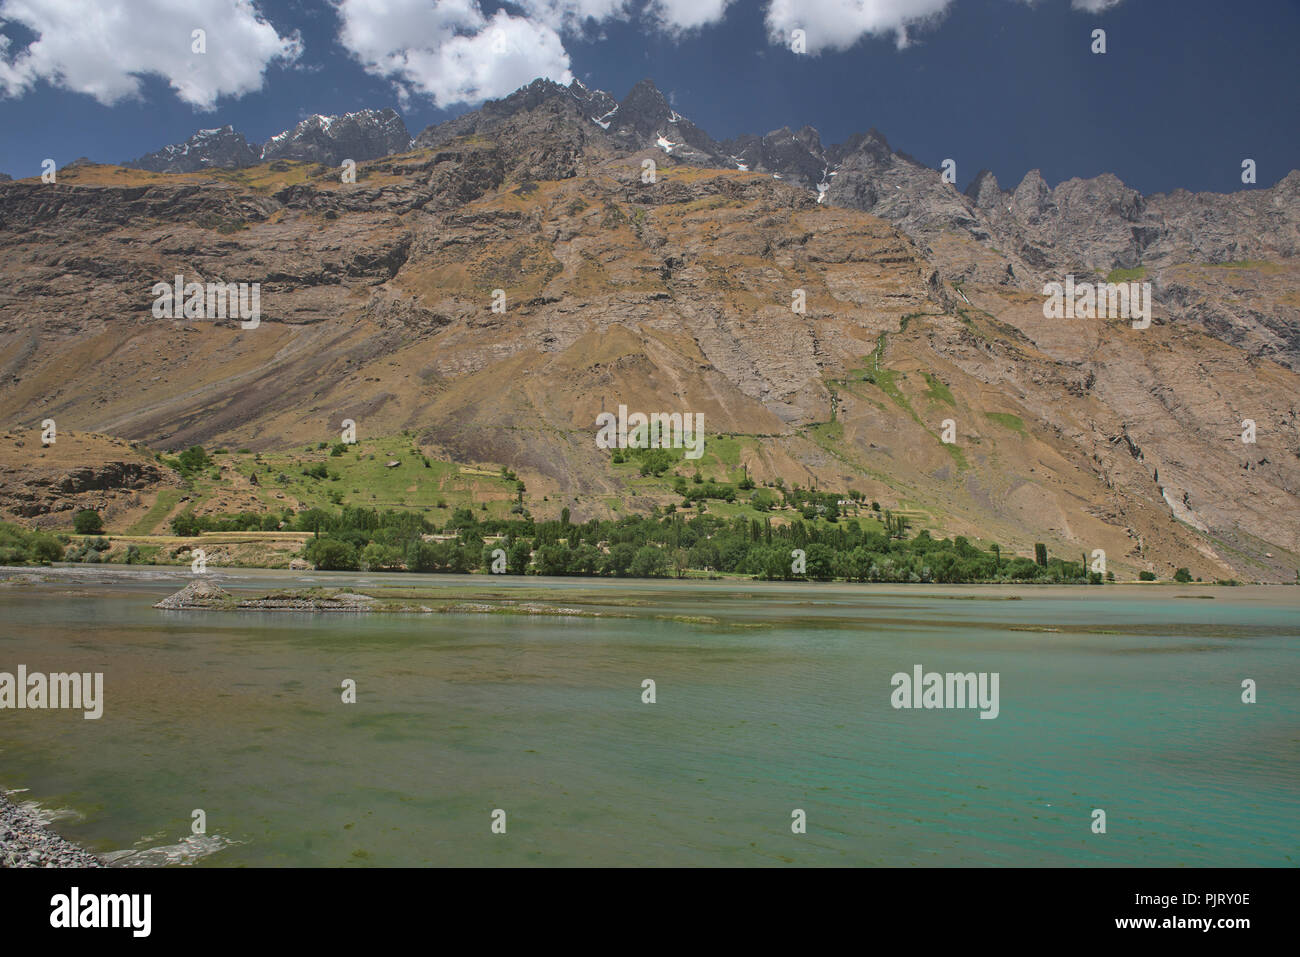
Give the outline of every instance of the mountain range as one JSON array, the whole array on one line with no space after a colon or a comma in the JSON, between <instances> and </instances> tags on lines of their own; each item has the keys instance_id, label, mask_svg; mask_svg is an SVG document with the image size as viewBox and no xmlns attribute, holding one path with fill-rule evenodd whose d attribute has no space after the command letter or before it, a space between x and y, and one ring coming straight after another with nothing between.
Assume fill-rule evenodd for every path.
<instances>
[{"instance_id":1,"label":"mountain range","mask_svg":"<svg viewBox=\"0 0 1300 957\"><path fill-rule=\"evenodd\" d=\"M1090 179L1071 179L1050 189L1038 170L1030 170L1015 188L1003 190L992 173L982 169L962 194L909 154L895 151L875 128L826 148L813 126L744 136L720 142L673 109L650 79L639 82L622 101L574 80L568 87L541 78L505 98L410 137L400 116L392 109L358 111L341 116L312 115L258 147L230 127L199 131L188 140L122 165L164 173L241 168L280 158L336 165L347 159L362 162L412 150L436 148L470 134L489 135L522 114L559 107L576 126L584 119L594 128L583 132L627 153L654 148L682 163L765 173L815 192L819 202L868 212L895 223L939 264L948 281L991 281L1029 289L1065 270L1104 276L1114 269L1161 266L1190 261L1221 262L1296 256L1299 240L1300 174L1293 172L1271 188L1226 195L1178 191L1145 197L1109 173ZM1198 312L1199 321L1233 329L1253 354L1275 356L1292 368L1300 356L1300 340L1295 323L1274 309L1243 316ZM972 239L999 252L998 276L949 245L953 236ZM534 170L540 179L574 174L581 149L572 141L553 169ZM1174 287L1160 292L1174 307L1195 293Z\"/></svg>"},{"instance_id":2,"label":"mountain range","mask_svg":"<svg viewBox=\"0 0 1300 957\"><path fill-rule=\"evenodd\" d=\"M942 533L989 538L1026 550L1039 540L1073 555L1100 547L1122 568L1290 582L1300 566L1300 375L1300 173L1234 194L1139 194L1110 174L1048 186L1036 170L1007 191L985 170L963 192L871 130L826 148L813 127L715 141L642 80L621 101L602 91L542 80L412 137L394 110L309 118L257 148L228 126L117 167L81 161L59 172L57 185L28 180L0 184L0 409L10 423L33 428L43 419L164 449L213 442L265 451L330 437L348 417L376 436L411 430L424 450L465 466L518 470L537 515L569 507L575 519L661 507L681 497L618 471L592 440L595 415L614 408L703 412L719 476L743 467L755 480L858 490ZM153 319L149 289L174 277L261 284L262 325ZM1149 282L1155 306L1149 329L1112 319L1047 319L1043 309L1045 283ZM136 486L112 508L147 509ZM11 477L29 465L18 450L0 464ZM343 159L359 163L355 184L340 181ZM55 512L9 501L39 522ZM1241 441L1246 419L1258 428L1255 443ZM958 441L940 439L950 420Z\"/></svg>"}]
</instances>

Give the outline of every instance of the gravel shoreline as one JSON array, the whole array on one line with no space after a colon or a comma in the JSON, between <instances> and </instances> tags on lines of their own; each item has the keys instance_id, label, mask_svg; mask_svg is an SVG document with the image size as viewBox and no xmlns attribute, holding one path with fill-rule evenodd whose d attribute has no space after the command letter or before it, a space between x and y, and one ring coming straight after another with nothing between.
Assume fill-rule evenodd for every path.
<instances>
[{"instance_id":1,"label":"gravel shoreline","mask_svg":"<svg viewBox=\"0 0 1300 957\"><path fill-rule=\"evenodd\" d=\"M0 867L51 868L90 867L104 867L104 863L94 855L60 836L41 820L37 812L17 805L0 791Z\"/></svg>"}]
</instances>

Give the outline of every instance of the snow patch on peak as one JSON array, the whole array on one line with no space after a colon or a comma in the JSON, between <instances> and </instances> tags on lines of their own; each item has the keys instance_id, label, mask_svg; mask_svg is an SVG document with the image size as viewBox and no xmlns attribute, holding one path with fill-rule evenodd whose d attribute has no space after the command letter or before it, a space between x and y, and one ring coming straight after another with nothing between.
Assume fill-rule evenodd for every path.
<instances>
[{"instance_id":1,"label":"snow patch on peak","mask_svg":"<svg viewBox=\"0 0 1300 957\"><path fill-rule=\"evenodd\" d=\"M824 167L822 176L820 181L816 186L818 194L817 199L817 204L822 204L825 202L826 194L830 187L829 177L835 174L829 171L829 167Z\"/></svg>"}]
</instances>

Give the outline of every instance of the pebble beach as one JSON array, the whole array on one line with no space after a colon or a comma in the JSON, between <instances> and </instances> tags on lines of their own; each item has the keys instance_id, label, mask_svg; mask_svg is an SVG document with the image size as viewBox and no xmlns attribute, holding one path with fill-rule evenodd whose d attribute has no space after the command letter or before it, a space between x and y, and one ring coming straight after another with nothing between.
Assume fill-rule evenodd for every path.
<instances>
[{"instance_id":1,"label":"pebble beach","mask_svg":"<svg viewBox=\"0 0 1300 957\"><path fill-rule=\"evenodd\" d=\"M16 804L7 796L0 794L0 867L51 868L90 867L104 867L103 862L84 849L64 839L43 822L35 809Z\"/></svg>"}]
</instances>

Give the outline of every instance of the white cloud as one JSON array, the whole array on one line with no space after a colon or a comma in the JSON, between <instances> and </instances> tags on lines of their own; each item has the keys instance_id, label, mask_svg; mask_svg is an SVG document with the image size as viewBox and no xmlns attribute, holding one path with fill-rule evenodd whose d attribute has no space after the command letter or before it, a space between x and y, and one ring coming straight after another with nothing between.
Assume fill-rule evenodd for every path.
<instances>
[{"instance_id":1,"label":"white cloud","mask_svg":"<svg viewBox=\"0 0 1300 957\"><path fill-rule=\"evenodd\" d=\"M427 96L440 106L477 102L506 95L539 76L567 84L572 80L569 58L556 28L538 20L510 16L502 10L486 19L475 0L444 0L435 4L426 0L339 0L337 7L342 26L338 40L370 73L391 79L403 100L414 94Z\"/></svg>"},{"instance_id":2,"label":"white cloud","mask_svg":"<svg viewBox=\"0 0 1300 957\"><path fill-rule=\"evenodd\" d=\"M1097 13L1119 5L1124 0L1070 0L1072 10ZM1028 6L1036 6L1042 0L1020 0Z\"/></svg>"},{"instance_id":3,"label":"white cloud","mask_svg":"<svg viewBox=\"0 0 1300 957\"><path fill-rule=\"evenodd\" d=\"M814 54L827 50L840 51L849 49L866 36L893 36L899 48L908 45L908 29L935 21L946 12L953 0L770 0L766 16L766 23L772 43L789 46L792 29L803 29L806 34L807 53Z\"/></svg>"},{"instance_id":4,"label":"white cloud","mask_svg":"<svg viewBox=\"0 0 1300 957\"><path fill-rule=\"evenodd\" d=\"M650 15L661 28L671 32L691 30L716 23L722 19L727 8L734 0L655 0L650 10Z\"/></svg>"},{"instance_id":5,"label":"white cloud","mask_svg":"<svg viewBox=\"0 0 1300 957\"><path fill-rule=\"evenodd\" d=\"M569 58L557 33L545 25L521 18L515 18L498 11L481 32L468 36L456 36L434 50L414 51L408 62L407 79L412 89L428 95L437 103L469 103L504 96L541 76L562 84L569 84L573 78L569 68Z\"/></svg>"},{"instance_id":6,"label":"white cloud","mask_svg":"<svg viewBox=\"0 0 1300 957\"><path fill-rule=\"evenodd\" d=\"M502 97L535 78L544 77L567 85L573 77L563 38L611 21L632 18L632 0L515 0L514 6L525 15L517 18L500 9L489 20L476 0L334 0L341 23L339 41L368 72L392 80L402 100L414 95L426 95L442 106ZM692 30L719 21L732 0L655 0L643 11L648 28L671 33Z\"/></svg>"},{"instance_id":7,"label":"white cloud","mask_svg":"<svg viewBox=\"0 0 1300 957\"><path fill-rule=\"evenodd\" d=\"M167 82L181 100L200 110L211 110L220 96L239 96L262 88L266 67L276 61L292 62L302 54L298 35L280 36L248 0L189 0L184 8L170 0L0 0L0 21L18 22L38 35L27 48L8 50L0 44L0 95L21 96L40 80L91 96L107 106L140 94L141 76L157 75ZM196 28L206 31L206 54L193 53L191 35Z\"/></svg>"},{"instance_id":8,"label":"white cloud","mask_svg":"<svg viewBox=\"0 0 1300 957\"><path fill-rule=\"evenodd\" d=\"M566 30L573 31L580 30L589 19L598 23L611 19L621 19L628 16L628 0L516 0L516 4L526 12L530 18L546 24L556 31Z\"/></svg>"},{"instance_id":9,"label":"white cloud","mask_svg":"<svg viewBox=\"0 0 1300 957\"><path fill-rule=\"evenodd\" d=\"M435 49L458 34L479 32L487 23L476 0L443 0L435 4L427 0L339 0L337 8L342 25L339 36L340 42L364 64L379 73L401 72L409 51Z\"/></svg>"}]
</instances>

